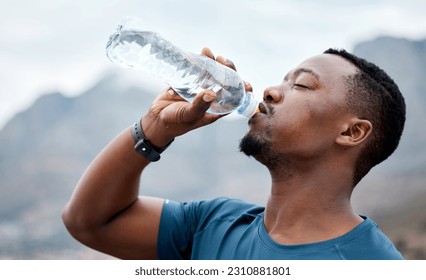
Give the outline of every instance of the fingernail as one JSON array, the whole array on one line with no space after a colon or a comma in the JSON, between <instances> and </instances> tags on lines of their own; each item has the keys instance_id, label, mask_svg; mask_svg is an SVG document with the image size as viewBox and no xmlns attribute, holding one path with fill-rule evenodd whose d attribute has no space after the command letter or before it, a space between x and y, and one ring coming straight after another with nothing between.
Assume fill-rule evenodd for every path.
<instances>
[{"instance_id":1,"label":"fingernail","mask_svg":"<svg viewBox=\"0 0 426 280\"><path fill-rule=\"evenodd\" d=\"M170 89L166 92L170 95L173 96L174 94L174 93L173 89Z\"/></svg>"},{"instance_id":2,"label":"fingernail","mask_svg":"<svg viewBox=\"0 0 426 280\"><path fill-rule=\"evenodd\" d=\"M208 102L210 102L214 100L215 96L211 94L207 93L205 95L204 93L203 100L203 101Z\"/></svg>"}]
</instances>

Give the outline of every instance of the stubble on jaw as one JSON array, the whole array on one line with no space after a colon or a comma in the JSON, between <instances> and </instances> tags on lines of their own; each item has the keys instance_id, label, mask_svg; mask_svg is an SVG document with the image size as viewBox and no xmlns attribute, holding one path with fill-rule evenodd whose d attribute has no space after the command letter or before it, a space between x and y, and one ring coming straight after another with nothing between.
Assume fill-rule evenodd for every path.
<instances>
[{"instance_id":1,"label":"stubble on jaw","mask_svg":"<svg viewBox=\"0 0 426 280\"><path fill-rule=\"evenodd\" d=\"M257 134L249 131L240 141L239 147L241 152L245 154L246 156L254 158L267 167L271 171L275 169L282 164L283 158L277 152L273 150L271 140L272 132L267 128L262 134Z\"/></svg>"}]
</instances>

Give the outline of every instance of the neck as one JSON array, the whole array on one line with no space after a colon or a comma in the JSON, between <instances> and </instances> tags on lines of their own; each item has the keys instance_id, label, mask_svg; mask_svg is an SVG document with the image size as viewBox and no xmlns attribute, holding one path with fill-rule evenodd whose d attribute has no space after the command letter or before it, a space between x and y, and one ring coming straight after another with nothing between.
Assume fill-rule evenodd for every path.
<instances>
[{"instance_id":1,"label":"neck","mask_svg":"<svg viewBox=\"0 0 426 280\"><path fill-rule=\"evenodd\" d=\"M274 241L288 245L310 243L322 241L344 235L363 220L353 212L350 202L352 190L352 169L333 168L324 164L304 169L287 166L281 170L275 168L271 170L272 182L271 192L265 212L265 227Z\"/></svg>"}]
</instances>

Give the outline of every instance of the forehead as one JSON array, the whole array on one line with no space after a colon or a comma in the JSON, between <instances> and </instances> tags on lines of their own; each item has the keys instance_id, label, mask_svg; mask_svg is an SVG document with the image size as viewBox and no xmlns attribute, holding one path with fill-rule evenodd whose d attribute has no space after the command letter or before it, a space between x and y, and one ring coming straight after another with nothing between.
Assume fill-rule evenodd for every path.
<instances>
[{"instance_id":1,"label":"forehead","mask_svg":"<svg viewBox=\"0 0 426 280\"><path fill-rule=\"evenodd\" d=\"M343 77L349 76L354 74L357 72L357 68L347 60L337 55L331 54L322 54L310 58L302 62L295 70L300 69L307 69L315 74L321 81L328 82L335 82L339 80L341 81Z\"/></svg>"}]
</instances>

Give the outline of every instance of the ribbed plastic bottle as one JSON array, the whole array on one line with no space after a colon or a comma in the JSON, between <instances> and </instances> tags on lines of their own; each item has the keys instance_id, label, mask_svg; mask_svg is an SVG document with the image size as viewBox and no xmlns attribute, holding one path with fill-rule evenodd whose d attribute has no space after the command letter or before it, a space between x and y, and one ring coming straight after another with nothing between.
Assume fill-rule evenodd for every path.
<instances>
[{"instance_id":1,"label":"ribbed plastic bottle","mask_svg":"<svg viewBox=\"0 0 426 280\"><path fill-rule=\"evenodd\" d=\"M125 18L118 26L115 32L110 37L106 49L107 55L110 60L122 66L145 71L162 79L168 84L184 99L191 102L197 94L206 89L214 91L218 96L207 112L214 114L227 114L235 111L244 116L251 117L256 111L259 104L252 94L246 93L243 82L236 71L204 56L183 51L175 46L155 32L144 30L140 20L136 18Z\"/></svg>"}]
</instances>

